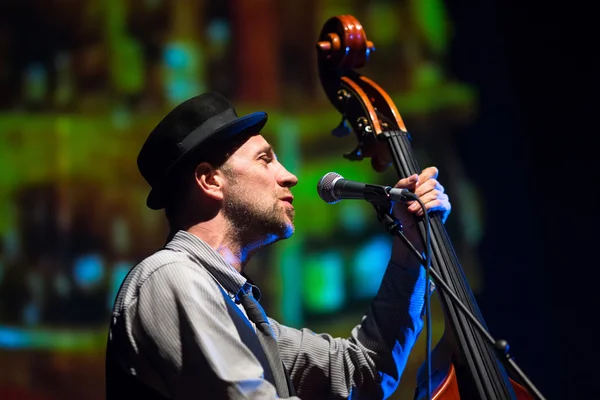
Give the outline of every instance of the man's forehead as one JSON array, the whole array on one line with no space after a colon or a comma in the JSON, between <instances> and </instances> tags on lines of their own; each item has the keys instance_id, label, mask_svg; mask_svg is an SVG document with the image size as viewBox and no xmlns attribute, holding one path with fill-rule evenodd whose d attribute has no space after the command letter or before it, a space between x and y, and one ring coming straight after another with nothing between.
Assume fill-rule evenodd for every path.
<instances>
[{"instance_id":1,"label":"man's forehead","mask_svg":"<svg viewBox=\"0 0 600 400\"><path fill-rule=\"evenodd\" d=\"M246 141L244 143L240 148L240 150L244 149L249 151L271 149L271 145L267 140L262 134L257 134L252 136Z\"/></svg>"}]
</instances>

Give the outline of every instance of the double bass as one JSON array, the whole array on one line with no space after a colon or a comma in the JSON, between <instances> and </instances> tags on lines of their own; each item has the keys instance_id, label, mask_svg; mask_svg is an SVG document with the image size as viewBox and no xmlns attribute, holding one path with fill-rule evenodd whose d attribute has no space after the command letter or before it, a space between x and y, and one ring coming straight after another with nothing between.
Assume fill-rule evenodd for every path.
<instances>
[{"instance_id":1,"label":"double bass","mask_svg":"<svg viewBox=\"0 0 600 400\"><path fill-rule=\"evenodd\" d=\"M472 399L491 400L526 400L543 397L512 361L506 341L494 341L486 330L484 320L439 214L432 212L426 225L423 218L416 218L424 241L426 236L431 249L429 263L436 287L440 287L439 294L445 322L444 333L428 357L428 367L420 370L415 391L415 399L420 400L429 397L436 400ZM345 132L350 134L350 126L357 136L358 144L354 150L344 155L348 160L360 160L370 157L372 167L378 172L385 171L390 165L394 166L399 177L403 178L420 172L419 164L412 153L411 139L400 114L389 95L371 79L356 72L357 68L364 66L374 48L374 43L368 40L360 22L350 14L329 18L323 26L316 44L318 68L321 84L330 102L342 115L342 119L350 125Z\"/></svg>"}]
</instances>

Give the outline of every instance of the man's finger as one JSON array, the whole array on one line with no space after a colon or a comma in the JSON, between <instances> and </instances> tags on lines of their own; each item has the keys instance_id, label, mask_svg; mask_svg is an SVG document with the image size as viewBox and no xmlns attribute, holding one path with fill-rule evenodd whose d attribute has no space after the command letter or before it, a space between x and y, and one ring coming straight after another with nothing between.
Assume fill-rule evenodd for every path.
<instances>
[{"instance_id":1,"label":"man's finger","mask_svg":"<svg viewBox=\"0 0 600 400\"><path fill-rule=\"evenodd\" d=\"M439 172L437 168L433 166L432 166L425 168L421 173L418 178L417 186L418 186L422 183L427 181L427 180L432 178L437 179L438 175Z\"/></svg>"},{"instance_id":2,"label":"man's finger","mask_svg":"<svg viewBox=\"0 0 600 400\"><path fill-rule=\"evenodd\" d=\"M412 188L417 182L419 178L418 174L414 174L406 178L404 178L398 181L395 186L397 188Z\"/></svg>"}]
</instances>

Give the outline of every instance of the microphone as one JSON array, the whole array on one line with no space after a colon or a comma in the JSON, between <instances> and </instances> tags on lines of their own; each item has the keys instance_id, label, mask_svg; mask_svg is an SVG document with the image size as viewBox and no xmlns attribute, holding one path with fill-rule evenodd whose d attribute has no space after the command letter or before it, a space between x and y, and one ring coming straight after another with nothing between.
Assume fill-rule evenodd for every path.
<instances>
[{"instance_id":1,"label":"microphone","mask_svg":"<svg viewBox=\"0 0 600 400\"><path fill-rule=\"evenodd\" d=\"M345 179L339 174L335 172L329 172L320 179L317 185L317 190L320 197L326 202L330 204L336 203L343 199L363 199L372 202L378 203L384 201L390 201L403 202L413 200L417 200L418 196L406 189L394 188L387 186L368 184Z\"/></svg>"}]
</instances>

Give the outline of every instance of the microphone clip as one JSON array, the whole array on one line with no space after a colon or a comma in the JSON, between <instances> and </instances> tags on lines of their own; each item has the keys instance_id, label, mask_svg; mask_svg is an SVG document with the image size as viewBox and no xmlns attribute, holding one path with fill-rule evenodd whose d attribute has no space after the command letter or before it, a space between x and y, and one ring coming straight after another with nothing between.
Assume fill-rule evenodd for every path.
<instances>
[{"instance_id":1,"label":"microphone clip","mask_svg":"<svg viewBox=\"0 0 600 400\"><path fill-rule=\"evenodd\" d=\"M373 205L376 211L377 217L379 221L384 227L387 232L394 235L394 232L403 232L403 226L401 222L397 219L393 217L389 207L386 209L379 205Z\"/></svg>"}]
</instances>

